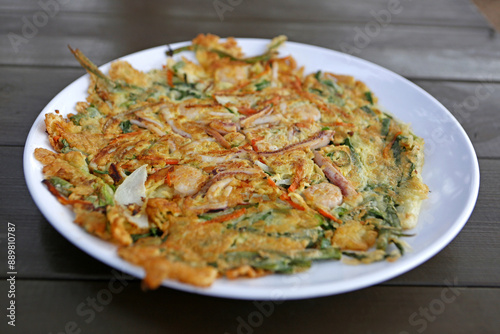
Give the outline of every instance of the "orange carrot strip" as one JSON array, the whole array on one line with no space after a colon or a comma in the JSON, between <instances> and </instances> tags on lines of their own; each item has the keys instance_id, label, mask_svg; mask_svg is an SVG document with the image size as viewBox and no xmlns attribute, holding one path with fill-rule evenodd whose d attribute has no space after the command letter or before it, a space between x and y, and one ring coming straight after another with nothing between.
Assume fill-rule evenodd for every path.
<instances>
[{"instance_id":1,"label":"orange carrot strip","mask_svg":"<svg viewBox=\"0 0 500 334\"><path fill-rule=\"evenodd\" d=\"M299 77L297 76L296 76L294 81L292 83L293 88L295 88L299 93L303 92L302 85L302 83Z\"/></svg>"},{"instance_id":2,"label":"orange carrot strip","mask_svg":"<svg viewBox=\"0 0 500 334\"><path fill-rule=\"evenodd\" d=\"M49 192L53 194L58 200L61 204L66 205L80 204L93 206L94 205L90 202L82 200L72 200L68 199L60 194L56 187L47 180L43 180L42 183L44 183L48 188Z\"/></svg>"},{"instance_id":3,"label":"orange carrot strip","mask_svg":"<svg viewBox=\"0 0 500 334\"><path fill-rule=\"evenodd\" d=\"M342 221L337 218L330 213L320 208L317 208L317 211L322 215L325 217L330 219L333 220L338 223L342 223Z\"/></svg>"},{"instance_id":4,"label":"orange carrot strip","mask_svg":"<svg viewBox=\"0 0 500 334\"><path fill-rule=\"evenodd\" d=\"M294 202L291 199L286 193L283 193L280 197L280 199L289 203L293 208L303 211L305 211L305 208Z\"/></svg>"},{"instance_id":5,"label":"orange carrot strip","mask_svg":"<svg viewBox=\"0 0 500 334\"><path fill-rule=\"evenodd\" d=\"M257 136L253 139L257 140L261 140L265 138L264 136Z\"/></svg>"},{"instance_id":6,"label":"orange carrot strip","mask_svg":"<svg viewBox=\"0 0 500 334\"><path fill-rule=\"evenodd\" d=\"M268 184L275 188L279 188L273 180L269 177L267 179Z\"/></svg>"},{"instance_id":7,"label":"orange carrot strip","mask_svg":"<svg viewBox=\"0 0 500 334\"><path fill-rule=\"evenodd\" d=\"M295 165L297 166L295 175L293 180L292 183L288 189L288 193L293 192L297 189L300 184L300 182L303 178L303 172L304 174L303 165L304 164L298 163Z\"/></svg>"},{"instance_id":8,"label":"orange carrot strip","mask_svg":"<svg viewBox=\"0 0 500 334\"><path fill-rule=\"evenodd\" d=\"M165 183L169 186L172 186L171 177L170 178L170 173L167 173L166 179Z\"/></svg>"},{"instance_id":9,"label":"orange carrot strip","mask_svg":"<svg viewBox=\"0 0 500 334\"><path fill-rule=\"evenodd\" d=\"M142 160L148 162L149 164L156 163L161 163L163 162L168 165L177 165L179 162L179 160L175 159L165 159L160 156L150 155L142 155L136 158L139 160Z\"/></svg>"},{"instance_id":10,"label":"orange carrot strip","mask_svg":"<svg viewBox=\"0 0 500 334\"><path fill-rule=\"evenodd\" d=\"M238 107L238 113L248 116L252 115L258 112L257 110L252 108L246 107Z\"/></svg>"},{"instance_id":11,"label":"orange carrot strip","mask_svg":"<svg viewBox=\"0 0 500 334\"><path fill-rule=\"evenodd\" d=\"M298 188L300 181L300 180L298 176L296 176L293 181L289 188L288 187L288 192L293 192Z\"/></svg>"},{"instance_id":12,"label":"orange carrot strip","mask_svg":"<svg viewBox=\"0 0 500 334\"><path fill-rule=\"evenodd\" d=\"M384 158L388 158L389 150L391 149L397 138L402 132L403 131L398 131L394 136L393 140L384 148L383 153Z\"/></svg>"},{"instance_id":13,"label":"orange carrot strip","mask_svg":"<svg viewBox=\"0 0 500 334\"><path fill-rule=\"evenodd\" d=\"M252 81L256 81L255 80L260 78L267 74L269 74L271 72L271 68L269 64L267 64L265 68L261 73L257 74L251 78Z\"/></svg>"},{"instance_id":14,"label":"orange carrot strip","mask_svg":"<svg viewBox=\"0 0 500 334\"><path fill-rule=\"evenodd\" d=\"M257 140L256 139L252 139L251 141L251 145L254 151L257 152L258 152L258 147L257 149L256 144Z\"/></svg>"},{"instance_id":15,"label":"orange carrot strip","mask_svg":"<svg viewBox=\"0 0 500 334\"><path fill-rule=\"evenodd\" d=\"M264 100L264 104L271 104L275 105L280 101L281 97L280 95L277 95L272 98L265 101Z\"/></svg>"},{"instance_id":16,"label":"orange carrot strip","mask_svg":"<svg viewBox=\"0 0 500 334\"><path fill-rule=\"evenodd\" d=\"M170 87L173 87L173 78L174 72L172 70L168 69L167 72L167 82Z\"/></svg>"},{"instance_id":17,"label":"orange carrot strip","mask_svg":"<svg viewBox=\"0 0 500 334\"><path fill-rule=\"evenodd\" d=\"M262 136L258 136L254 138L251 141L251 145L253 149L255 152L259 152L259 151L256 146L257 141L259 141L265 138Z\"/></svg>"},{"instance_id":18,"label":"orange carrot strip","mask_svg":"<svg viewBox=\"0 0 500 334\"><path fill-rule=\"evenodd\" d=\"M335 126L344 126L351 127L355 125L352 123L339 122L335 122L330 125Z\"/></svg>"},{"instance_id":19,"label":"orange carrot strip","mask_svg":"<svg viewBox=\"0 0 500 334\"><path fill-rule=\"evenodd\" d=\"M299 122L295 123L296 126L300 128L310 128L313 123L312 121L306 121L302 122Z\"/></svg>"},{"instance_id":20,"label":"orange carrot strip","mask_svg":"<svg viewBox=\"0 0 500 334\"><path fill-rule=\"evenodd\" d=\"M141 131L133 131L135 132L131 132L123 134L122 134L113 139L109 144L110 145L114 144L122 139L129 137L132 137L137 135L141 133Z\"/></svg>"},{"instance_id":21,"label":"orange carrot strip","mask_svg":"<svg viewBox=\"0 0 500 334\"><path fill-rule=\"evenodd\" d=\"M230 220L235 219L241 216L246 213L246 208L242 208L242 209L237 210L229 214L213 218L213 219L206 221L202 224L217 223L221 223Z\"/></svg>"}]
</instances>

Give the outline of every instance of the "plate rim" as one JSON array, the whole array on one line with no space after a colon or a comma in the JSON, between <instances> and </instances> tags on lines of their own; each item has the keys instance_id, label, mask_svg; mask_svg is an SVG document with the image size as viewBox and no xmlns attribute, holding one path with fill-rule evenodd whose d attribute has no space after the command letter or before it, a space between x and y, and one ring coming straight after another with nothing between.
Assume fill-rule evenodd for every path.
<instances>
[{"instance_id":1,"label":"plate rim","mask_svg":"<svg viewBox=\"0 0 500 334\"><path fill-rule=\"evenodd\" d=\"M467 143L467 152L471 154L471 158L473 173L470 190L467 197L467 204L450 228L432 244L423 250L419 251L419 255L412 261L407 261L389 271L375 272L372 279L367 280L365 276L356 277L349 282L338 287L332 287L332 283L317 284L312 287L290 291L278 289L281 294L275 295L268 289L257 292L250 288L249 291L241 291L241 287L227 289L201 288L170 280L163 280L163 286L187 292L216 297L249 300L288 300L319 297L344 293L372 286L391 279L419 266L434 256L447 246L458 234L464 227L473 211L478 197L480 182L480 171L477 155L469 137L461 125L448 109L429 93L414 83L400 75L384 67L361 58L319 46L291 41L286 41L287 45L317 49L318 51L331 53L344 58L373 68L377 71L381 71L395 79L403 81L428 99L446 113ZM133 265L118 257L118 262L114 258L103 257L99 252L103 249L91 249L78 240L83 236L74 236L62 225L52 221L52 215L47 207L39 203L43 202L35 188L33 175L29 173L33 156L32 146L28 145L34 136L48 108L68 90L80 81L86 80L89 75L84 74L73 81L56 94L45 106L40 112L33 123L26 139L23 155L23 168L25 181L31 196L37 207L50 224L65 238L82 251L113 268L139 278L144 278L144 270L140 267ZM110 64L118 60L139 56L141 53L155 52L168 46L175 48L189 44L190 40L147 48L131 53L110 61L98 67L102 68L108 68ZM269 43L271 39L253 38L234 38L245 52L243 43ZM72 220L70 229L77 227L88 237L115 249L116 246L89 234L78 226ZM222 284L225 279L218 279L212 287ZM238 294L233 291L240 290Z\"/></svg>"}]
</instances>

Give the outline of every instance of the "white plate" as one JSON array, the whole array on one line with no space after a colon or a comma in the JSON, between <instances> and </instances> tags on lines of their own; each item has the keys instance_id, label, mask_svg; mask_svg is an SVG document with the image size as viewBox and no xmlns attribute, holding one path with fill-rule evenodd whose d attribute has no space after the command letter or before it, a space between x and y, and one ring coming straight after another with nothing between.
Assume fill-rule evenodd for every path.
<instances>
[{"instance_id":1,"label":"white plate","mask_svg":"<svg viewBox=\"0 0 500 334\"><path fill-rule=\"evenodd\" d=\"M460 231L470 216L476 201L479 185L479 167L472 144L457 120L434 98L417 86L393 72L361 59L323 48L291 42L287 42L284 48L280 49L280 55L292 54L300 65L304 65L306 73L321 70L350 75L365 82L379 98L379 103L388 111L404 122L411 123L414 132L426 140L423 178L431 191L423 206L415 236L405 239L413 249L396 262L381 262L368 265L351 266L338 261L315 263L308 272L295 275L272 275L258 279L218 280L209 288L199 288L177 282L165 280L162 285L180 290L213 296L244 299L296 299L338 294L373 285L395 277L419 265L433 256L446 246ZM38 147L50 148L45 130L44 115L57 109L64 115L75 110L76 102L85 100L89 78L87 74L68 86L45 107L33 125L27 139L24 154L24 171L28 187L35 202L48 221L65 237L75 245L97 259L117 269L137 277L144 277L143 270L126 262L116 255L116 247L87 233L73 222L74 215L70 209L61 205L42 184L42 166L33 156L34 149ZM161 46L122 57L138 69L145 70L162 67L166 60L166 46ZM247 56L262 53L269 41L258 39L237 39ZM171 45L174 49L189 43L185 42ZM109 63L101 67L105 72L109 69ZM183 56L192 56L188 51Z\"/></svg>"}]
</instances>

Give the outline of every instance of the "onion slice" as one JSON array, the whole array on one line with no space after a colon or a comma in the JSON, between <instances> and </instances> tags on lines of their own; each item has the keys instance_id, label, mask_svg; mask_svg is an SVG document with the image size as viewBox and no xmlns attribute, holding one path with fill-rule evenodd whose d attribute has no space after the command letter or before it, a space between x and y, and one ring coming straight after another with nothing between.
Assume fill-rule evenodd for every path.
<instances>
[{"instance_id":1,"label":"onion slice","mask_svg":"<svg viewBox=\"0 0 500 334\"><path fill-rule=\"evenodd\" d=\"M133 173L126 177L122 184L117 187L114 197L115 202L122 205L136 204L142 206L144 202L143 200L146 196L146 191L145 184L147 177L147 165L143 165L136 169Z\"/></svg>"},{"instance_id":2,"label":"onion slice","mask_svg":"<svg viewBox=\"0 0 500 334\"><path fill-rule=\"evenodd\" d=\"M274 151L258 152L259 156L268 156L276 154L282 154L289 151L293 150L302 149L308 147L313 150L319 148L323 147L328 145L332 138L334 133L331 129L326 131L321 131L312 136L305 140L285 147Z\"/></svg>"},{"instance_id":3,"label":"onion slice","mask_svg":"<svg viewBox=\"0 0 500 334\"><path fill-rule=\"evenodd\" d=\"M141 211L138 215L131 215L126 206L132 204L138 205L142 207L144 203L144 198L146 198L146 190L145 183L147 179L147 165L142 165L126 178L117 188L114 197L115 204L117 204L124 207L124 213L128 220L136 225L140 228L148 228L149 226L148 219L145 213Z\"/></svg>"},{"instance_id":4,"label":"onion slice","mask_svg":"<svg viewBox=\"0 0 500 334\"><path fill-rule=\"evenodd\" d=\"M344 197L353 198L357 197L358 195L357 191L351 183L333 163L328 159L323 156L318 152L314 151L314 160L317 165L322 169L325 175L331 183L335 185L341 189L342 194Z\"/></svg>"}]
</instances>

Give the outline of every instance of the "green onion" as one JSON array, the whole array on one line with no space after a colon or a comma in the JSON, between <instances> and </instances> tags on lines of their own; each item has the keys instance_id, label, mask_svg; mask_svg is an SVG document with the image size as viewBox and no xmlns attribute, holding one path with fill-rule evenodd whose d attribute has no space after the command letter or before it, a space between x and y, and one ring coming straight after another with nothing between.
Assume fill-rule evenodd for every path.
<instances>
[{"instance_id":1,"label":"green onion","mask_svg":"<svg viewBox=\"0 0 500 334\"><path fill-rule=\"evenodd\" d=\"M179 69L180 69L186 65L184 61L179 61L173 65L172 68L175 73L177 73Z\"/></svg>"},{"instance_id":2,"label":"green onion","mask_svg":"<svg viewBox=\"0 0 500 334\"><path fill-rule=\"evenodd\" d=\"M85 115L80 113L77 114L69 117L69 118L73 123L75 125L79 126L80 124L81 119L85 118Z\"/></svg>"},{"instance_id":3,"label":"green onion","mask_svg":"<svg viewBox=\"0 0 500 334\"><path fill-rule=\"evenodd\" d=\"M156 227L151 227L149 231L149 232L142 234L131 234L131 235L133 242L135 242L140 239L142 238L149 237L158 237L162 235L163 233L161 230Z\"/></svg>"},{"instance_id":4,"label":"green onion","mask_svg":"<svg viewBox=\"0 0 500 334\"><path fill-rule=\"evenodd\" d=\"M400 221L392 198L388 196L384 196L384 201L386 204L386 213L385 220L393 227L401 227Z\"/></svg>"},{"instance_id":5,"label":"green onion","mask_svg":"<svg viewBox=\"0 0 500 334\"><path fill-rule=\"evenodd\" d=\"M113 205L114 203L114 192L112 188L107 184L104 183L101 187L100 189L99 196L99 206L104 207L108 205Z\"/></svg>"},{"instance_id":6,"label":"green onion","mask_svg":"<svg viewBox=\"0 0 500 334\"><path fill-rule=\"evenodd\" d=\"M399 241L395 239L391 239L391 241L398 249L401 255L404 255L405 251L404 247Z\"/></svg>"},{"instance_id":7,"label":"green onion","mask_svg":"<svg viewBox=\"0 0 500 334\"><path fill-rule=\"evenodd\" d=\"M384 118L382 121L381 135L385 137L386 136L388 135L390 127L391 119L389 118Z\"/></svg>"},{"instance_id":8,"label":"green onion","mask_svg":"<svg viewBox=\"0 0 500 334\"><path fill-rule=\"evenodd\" d=\"M63 195L67 197L71 194L71 190L74 186L69 182L61 178L54 176L49 179L50 183Z\"/></svg>"},{"instance_id":9,"label":"green onion","mask_svg":"<svg viewBox=\"0 0 500 334\"><path fill-rule=\"evenodd\" d=\"M321 71L317 71L314 76L317 81L321 83Z\"/></svg>"},{"instance_id":10,"label":"green onion","mask_svg":"<svg viewBox=\"0 0 500 334\"><path fill-rule=\"evenodd\" d=\"M362 106L360 109L367 113L367 114L375 116L375 114L373 110L368 106Z\"/></svg>"},{"instance_id":11,"label":"green onion","mask_svg":"<svg viewBox=\"0 0 500 334\"><path fill-rule=\"evenodd\" d=\"M369 103L373 105L373 97L371 92L369 91L368 91L363 94L365 94L365 98Z\"/></svg>"},{"instance_id":12,"label":"green onion","mask_svg":"<svg viewBox=\"0 0 500 334\"><path fill-rule=\"evenodd\" d=\"M98 109L93 106L91 106L86 109L86 110L88 117L93 118L99 116L101 116L101 114Z\"/></svg>"},{"instance_id":13,"label":"green onion","mask_svg":"<svg viewBox=\"0 0 500 334\"><path fill-rule=\"evenodd\" d=\"M310 92L315 94L321 96L323 95L323 91L319 89L315 88L309 88L309 90Z\"/></svg>"},{"instance_id":14,"label":"green onion","mask_svg":"<svg viewBox=\"0 0 500 334\"><path fill-rule=\"evenodd\" d=\"M221 50L210 48L205 47L201 45L190 45L186 46L173 50L169 46L169 50L165 53L171 57L174 55L184 51L191 51L204 50L208 52L212 52L217 54L221 58L228 58L234 61L240 61L245 62L251 64L259 62L264 61L264 62L269 60L278 53L277 49L286 41L286 36L278 36L272 40L267 49L265 53L261 55L247 58L237 58L226 52Z\"/></svg>"},{"instance_id":15,"label":"green onion","mask_svg":"<svg viewBox=\"0 0 500 334\"><path fill-rule=\"evenodd\" d=\"M379 231L378 238L377 236L376 243L376 248L379 249L385 250L387 248L388 244L389 236L391 235L391 231L386 229Z\"/></svg>"},{"instance_id":16,"label":"green onion","mask_svg":"<svg viewBox=\"0 0 500 334\"><path fill-rule=\"evenodd\" d=\"M342 254L356 259L358 260L362 260L367 258L368 256L366 254L362 253L357 253L344 251Z\"/></svg>"},{"instance_id":17,"label":"green onion","mask_svg":"<svg viewBox=\"0 0 500 334\"><path fill-rule=\"evenodd\" d=\"M69 144L66 139L63 138L61 141L61 142L63 146L61 150L62 153L67 153L72 150Z\"/></svg>"},{"instance_id":18,"label":"green onion","mask_svg":"<svg viewBox=\"0 0 500 334\"><path fill-rule=\"evenodd\" d=\"M267 80L264 80L260 82L255 84L256 90L259 91L263 90L265 88L269 87L271 83Z\"/></svg>"},{"instance_id":19,"label":"green onion","mask_svg":"<svg viewBox=\"0 0 500 334\"><path fill-rule=\"evenodd\" d=\"M339 218L343 216L349 212L350 211L346 208L342 207L338 207L334 209L334 211L337 215Z\"/></svg>"},{"instance_id":20,"label":"green onion","mask_svg":"<svg viewBox=\"0 0 500 334\"><path fill-rule=\"evenodd\" d=\"M397 136L391 148L392 151L397 164L399 165L401 161L401 153L405 150L401 147L400 143L400 140L401 136Z\"/></svg>"},{"instance_id":21,"label":"green onion","mask_svg":"<svg viewBox=\"0 0 500 334\"><path fill-rule=\"evenodd\" d=\"M130 121L128 120L120 123L119 126L124 134L132 132L131 127L132 125Z\"/></svg>"}]
</instances>

